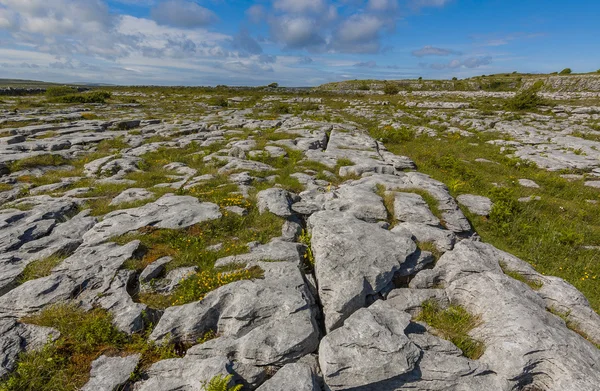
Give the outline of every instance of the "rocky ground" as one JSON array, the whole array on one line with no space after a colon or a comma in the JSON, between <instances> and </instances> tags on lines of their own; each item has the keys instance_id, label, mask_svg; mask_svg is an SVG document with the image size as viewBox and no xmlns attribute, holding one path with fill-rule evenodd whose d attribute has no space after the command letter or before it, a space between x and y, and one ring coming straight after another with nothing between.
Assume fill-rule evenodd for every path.
<instances>
[{"instance_id":1,"label":"rocky ground","mask_svg":"<svg viewBox=\"0 0 600 391\"><path fill-rule=\"evenodd\" d=\"M113 390L122 388L141 391L202 390L221 376L246 390L598 390L600 386L599 233L592 231L547 238L569 254L551 258L543 240L531 244L546 252L552 264L503 252L511 246L487 231L489 226L499 225L497 236L511 237L510 214L537 201L550 216L561 208L595 230L600 189L600 93L545 93L546 104L521 112L504 110L501 104L516 92L402 91L396 96L343 94L239 93L118 89L107 104L67 105L45 103L43 97L3 98L0 113L0 359L1 390ZM520 189L520 202L510 203L476 191L480 177L507 163L525 176L508 184L486 181L486 187ZM477 158L462 165L463 155L434 172L416 148L441 150L443 143L474 148ZM582 194L578 204L561 203L545 192L547 177ZM586 269L568 274L570 263ZM546 225L543 215L528 225ZM451 180L458 171L464 184Z\"/></svg>"}]
</instances>

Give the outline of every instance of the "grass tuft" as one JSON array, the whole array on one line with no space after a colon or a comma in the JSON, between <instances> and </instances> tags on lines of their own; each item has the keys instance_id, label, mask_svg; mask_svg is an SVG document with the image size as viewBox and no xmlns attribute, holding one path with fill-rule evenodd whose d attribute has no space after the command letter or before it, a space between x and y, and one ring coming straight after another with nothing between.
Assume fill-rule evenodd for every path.
<instances>
[{"instance_id":1,"label":"grass tuft","mask_svg":"<svg viewBox=\"0 0 600 391\"><path fill-rule=\"evenodd\" d=\"M484 346L482 342L475 340L468 335L468 332L479 325L479 319L469 314L463 307L457 306L451 306L446 309L441 309L437 301L432 299L422 303L422 311L416 318L416 320L425 322L434 329L432 332L441 337L450 341L460 349L467 358L474 359L478 359L484 354Z\"/></svg>"}]
</instances>

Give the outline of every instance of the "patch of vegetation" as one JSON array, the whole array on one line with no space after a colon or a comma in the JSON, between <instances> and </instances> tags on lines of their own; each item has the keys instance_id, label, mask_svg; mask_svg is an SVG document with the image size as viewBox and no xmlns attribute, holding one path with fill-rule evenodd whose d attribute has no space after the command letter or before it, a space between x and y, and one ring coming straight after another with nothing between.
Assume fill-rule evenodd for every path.
<instances>
[{"instance_id":1,"label":"patch of vegetation","mask_svg":"<svg viewBox=\"0 0 600 391\"><path fill-rule=\"evenodd\" d=\"M400 91L400 89L398 85L394 83L390 82L386 82L384 85L383 90L384 94L389 95L397 95Z\"/></svg>"},{"instance_id":2,"label":"patch of vegetation","mask_svg":"<svg viewBox=\"0 0 600 391\"><path fill-rule=\"evenodd\" d=\"M106 103L107 100L111 98L111 93L104 91L95 91L91 92L78 94L73 94L58 96L49 99L51 102L58 103L75 104Z\"/></svg>"},{"instance_id":3,"label":"patch of vegetation","mask_svg":"<svg viewBox=\"0 0 600 391\"><path fill-rule=\"evenodd\" d=\"M14 187L13 186L9 184L5 183L0 183L0 192L2 192L10 190Z\"/></svg>"},{"instance_id":4,"label":"patch of vegetation","mask_svg":"<svg viewBox=\"0 0 600 391\"><path fill-rule=\"evenodd\" d=\"M52 269L60 264L66 257L58 254L43 259L34 261L28 264L24 270L19 277L18 281L19 285L28 281L48 276L51 274Z\"/></svg>"},{"instance_id":5,"label":"patch of vegetation","mask_svg":"<svg viewBox=\"0 0 600 391\"><path fill-rule=\"evenodd\" d=\"M228 375L226 376L220 375L214 377L207 383L202 385L205 391L241 391L243 385L237 385L230 387L229 385L232 379L233 379L233 375Z\"/></svg>"},{"instance_id":6,"label":"patch of vegetation","mask_svg":"<svg viewBox=\"0 0 600 391\"><path fill-rule=\"evenodd\" d=\"M467 358L474 359L479 359L484 352L484 346L482 342L475 340L468 335L468 332L479 325L479 319L468 313L463 307L457 306L451 306L446 309L441 309L437 301L431 299L422 303L422 310L416 318L417 321L422 321L434 328L431 332L441 337L450 341L460 349Z\"/></svg>"},{"instance_id":7,"label":"patch of vegetation","mask_svg":"<svg viewBox=\"0 0 600 391\"><path fill-rule=\"evenodd\" d=\"M419 171L447 184L451 194L455 197L461 194L475 194L489 197L495 204L489 218L473 215L465 211L472 225L483 240L528 262L540 273L561 277L573 285L587 297L595 311L600 311L600 264L596 261L597 252L585 250L582 245L600 245L600 216L597 212L597 205L591 204L585 200L600 200L597 190L585 187L582 182L570 182L560 177L562 173L547 172L526 161L508 157L497 146L489 145L486 141L502 139L503 135L488 132L475 134L470 138L457 135L445 135L435 138L421 136L412 141L400 143L385 143L387 149L396 154L410 157L417 164ZM541 185L539 189L524 188L518 184L518 178L531 178ZM534 195L541 197L541 201L522 203L517 199ZM500 164L474 162L482 157Z\"/></svg>"},{"instance_id":8,"label":"patch of vegetation","mask_svg":"<svg viewBox=\"0 0 600 391\"><path fill-rule=\"evenodd\" d=\"M41 350L22 353L19 357L17 368L0 386L0 391L75 391L80 389L88 380L91 363L102 354L113 355L142 353L140 367L143 368L158 360L177 357L175 346L170 343L159 346L146 341L147 334L137 334L130 336L117 330L113 324L111 315L104 310L96 309L86 312L82 309L67 304L49 307L37 315L23 319L23 322L57 329L61 336L54 342L50 342Z\"/></svg>"},{"instance_id":9,"label":"patch of vegetation","mask_svg":"<svg viewBox=\"0 0 600 391\"><path fill-rule=\"evenodd\" d=\"M510 270L505 263L500 263L501 268L504 273L508 276L514 279L524 283L534 290L538 290L542 288L543 284L539 281L528 278L522 274L517 271Z\"/></svg>"},{"instance_id":10,"label":"patch of vegetation","mask_svg":"<svg viewBox=\"0 0 600 391\"><path fill-rule=\"evenodd\" d=\"M380 196L383 200L384 206L386 210L387 214L387 221L390 225L390 228L393 227L396 221L395 218L394 204L395 200L395 193L387 191L385 185L377 184L376 190L376 194Z\"/></svg>"},{"instance_id":11,"label":"patch of vegetation","mask_svg":"<svg viewBox=\"0 0 600 391\"><path fill-rule=\"evenodd\" d=\"M559 75L570 75L572 72L571 68L566 68L562 70L559 73Z\"/></svg>"},{"instance_id":12,"label":"patch of vegetation","mask_svg":"<svg viewBox=\"0 0 600 391\"><path fill-rule=\"evenodd\" d=\"M513 111L520 111L533 110L541 106L550 104L544 99L538 95L538 90L535 88L529 88L518 93L513 97L506 100L504 106L506 110Z\"/></svg>"},{"instance_id":13,"label":"patch of vegetation","mask_svg":"<svg viewBox=\"0 0 600 391\"><path fill-rule=\"evenodd\" d=\"M308 231L303 229L299 237L298 238L298 242L303 244L307 247L303 256L306 263L307 261L309 267L314 268L315 263L315 259L311 244L312 239L312 235Z\"/></svg>"},{"instance_id":14,"label":"patch of vegetation","mask_svg":"<svg viewBox=\"0 0 600 391\"><path fill-rule=\"evenodd\" d=\"M45 96L49 98L60 97L68 95L76 94L78 91L76 88L68 86L51 86L46 89Z\"/></svg>"},{"instance_id":15,"label":"patch of vegetation","mask_svg":"<svg viewBox=\"0 0 600 391\"><path fill-rule=\"evenodd\" d=\"M589 336L579 328L579 325L575 322L569 320L570 312L562 312L555 309L551 307L546 307L547 311L560 318L564 321L566 326L571 330L575 332L581 336L585 339L591 342ZM593 344L600 350L600 344Z\"/></svg>"},{"instance_id":16,"label":"patch of vegetation","mask_svg":"<svg viewBox=\"0 0 600 391\"><path fill-rule=\"evenodd\" d=\"M434 259L436 263L443 254L433 242L418 242L417 244L420 250L430 252L434 258Z\"/></svg>"},{"instance_id":17,"label":"patch of vegetation","mask_svg":"<svg viewBox=\"0 0 600 391\"><path fill-rule=\"evenodd\" d=\"M263 270L257 266L249 268L243 268L232 270L225 270L221 271L216 269L200 271L183 280L179 286L172 295L174 299L171 305L181 305L201 300L210 292L218 288L236 281L258 279L263 278L264 274Z\"/></svg>"},{"instance_id":18,"label":"patch of vegetation","mask_svg":"<svg viewBox=\"0 0 600 391\"><path fill-rule=\"evenodd\" d=\"M70 164L69 160L59 155L51 154L43 154L26 158L12 162L9 166L10 172L15 172L27 169L43 166L58 166Z\"/></svg>"},{"instance_id":19,"label":"patch of vegetation","mask_svg":"<svg viewBox=\"0 0 600 391\"><path fill-rule=\"evenodd\" d=\"M400 143L408 141L414 140L416 136L415 130L408 126L403 126L399 128L395 128L388 125L373 131L372 136L379 141L385 143Z\"/></svg>"}]
</instances>

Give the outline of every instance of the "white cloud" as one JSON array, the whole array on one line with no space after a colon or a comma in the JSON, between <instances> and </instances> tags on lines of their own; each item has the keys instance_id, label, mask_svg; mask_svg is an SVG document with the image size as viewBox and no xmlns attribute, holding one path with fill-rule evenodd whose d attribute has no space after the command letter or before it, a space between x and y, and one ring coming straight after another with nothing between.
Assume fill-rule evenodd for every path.
<instances>
[{"instance_id":1,"label":"white cloud","mask_svg":"<svg viewBox=\"0 0 600 391\"><path fill-rule=\"evenodd\" d=\"M324 0L275 0L273 4L274 8L277 10L290 13L304 13L311 12L316 13L323 12L327 6Z\"/></svg>"},{"instance_id":2,"label":"white cloud","mask_svg":"<svg viewBox=\"0 0 600 391\"><path fill-rule=\"evenodd\" d=\"M156 5L151 11L151 17L160 24L165 25L188 28L204 27L214 22L219 18L211 11L191 1L179 0L169 0Z\"/></svg>"},{"instance_id":3,"label":"white cloud","mask_svg":"<svg viewBox=\"0 0 600 391\"><path fill-rule=\"evenodd\" d=\"M367 6L368 9L374 11L381 12L394 11L398 9L398 4L397 0L369 0Z\"/></svg>"},{"instance_id":4,"label":"white cloud","mask_svg":"<svg viewBox=\"0 0 600 391\"><path fill-rule=\"evenodd\" d=\"M453 50L442 48L430 46L424 46L423 48L416 50L412 51L412 55L417 57L432 56L447 56L453 54L461 54Z\"/></svg>"}]
</instances>

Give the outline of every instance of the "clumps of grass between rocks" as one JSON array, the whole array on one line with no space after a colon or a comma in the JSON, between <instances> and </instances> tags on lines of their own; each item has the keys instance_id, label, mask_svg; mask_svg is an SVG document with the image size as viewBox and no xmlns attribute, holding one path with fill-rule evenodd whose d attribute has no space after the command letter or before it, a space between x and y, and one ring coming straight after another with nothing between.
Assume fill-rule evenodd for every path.
<instances>
[{"instance_id":1,"label":"clumps of grass between rocks","mask_svg":"<svg viewBox=\"0 0 600 391\"><path fill-rule=\"evenodd\" d=\"M478 326L479 322L478 318L470 314L461 306L452 305L445 309L441 308L437 301L431 299L422 303L422 309L416 318L417 321L421 321L426 323L433 328L430 332L442 338L449 340L461 350L465 356L471 359L479 359L483 354L485 349L483 343L474 339L468 335L469 331Z\"/></svg>"},{"instance_id":2,"label":"clumps of grass between rocks","mask_svg":"<svg viewBox=\"0 0 600 391\"><path fill-rule=\"evenodd\" d=\"M158 360L180 357L174 343L166 343L160 346L146 340L151 330L140 334L128 335L118 330L112 323L112 316L103 309L94 309L87 312L75 306L63 304L49 307L37 315L22 319L25 323L54 328L60 332L60 336L56 341L47 343L41 350L25 352L20 355L16 370L0 385L0 391L77 391L88 381L91 363L101 355L126 355L140 353L141 357L138 371L142 370ZM135 378L136 372L131 377Z\"/></svg>"}]
</instances>

